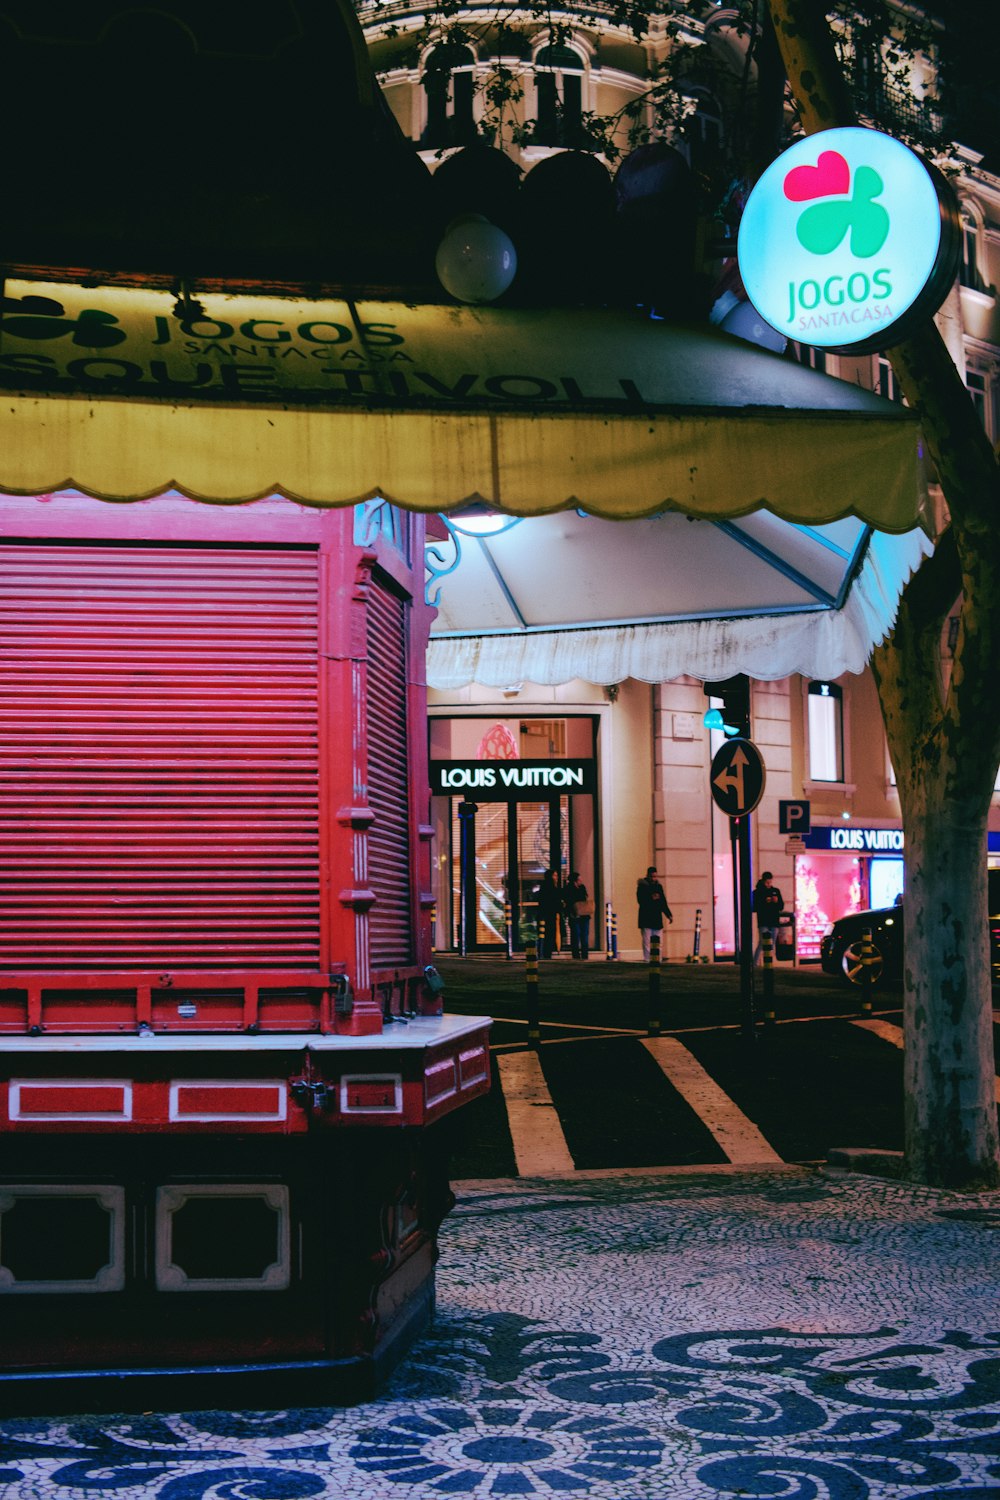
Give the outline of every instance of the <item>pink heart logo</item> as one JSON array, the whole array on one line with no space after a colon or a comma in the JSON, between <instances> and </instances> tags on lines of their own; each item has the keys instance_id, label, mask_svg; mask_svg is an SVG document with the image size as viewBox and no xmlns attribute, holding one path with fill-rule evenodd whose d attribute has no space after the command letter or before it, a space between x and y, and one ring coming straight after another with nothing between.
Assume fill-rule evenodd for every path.
<instances>
[{"instance_id":1,"label":"pink heart logo","mask_svg":"<svg viewBox=\"0 0 1000 1500\"><path fill-rule=\"evenodd\" d=\"M795 203L823 197L847 194L850 187L850 167L845 158L836 151L823 151L820 155L816 166L802 166L792 169L784 179L783 190L786 198Z\"/></svg>"}]
</instances>

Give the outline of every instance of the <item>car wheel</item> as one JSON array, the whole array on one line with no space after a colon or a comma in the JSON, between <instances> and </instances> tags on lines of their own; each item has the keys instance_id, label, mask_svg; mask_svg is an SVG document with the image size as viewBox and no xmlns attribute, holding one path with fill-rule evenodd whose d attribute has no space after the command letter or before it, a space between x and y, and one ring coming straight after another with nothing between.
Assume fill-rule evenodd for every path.
<instances>
[{"instance_id":1,"label":"car wheel","mask_svg":"<svg viewBox=\"0 0 1000 1500\"><path fill-rule=\"evenodd\" d=\"M863 940L859 938L850 942L844 950L841 961L842 972L850 984L860 987L864 984ZM884 953L874 940L870 943L870 951L868 968L871 986L880 984L884 969Z\"/></svg>"}]
</instances>

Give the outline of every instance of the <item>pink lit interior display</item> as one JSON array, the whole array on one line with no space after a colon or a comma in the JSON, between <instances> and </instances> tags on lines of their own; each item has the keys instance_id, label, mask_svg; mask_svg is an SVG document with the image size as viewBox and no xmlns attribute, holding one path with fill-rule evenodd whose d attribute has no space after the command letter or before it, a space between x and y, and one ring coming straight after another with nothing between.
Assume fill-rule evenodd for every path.
<instances>
[{"instance_id":1,"label":"pink lit interior display","mask_svg":"<svg viewBox=\"0 0 1000 1500\"><path fill-rule=\"evenodd\" d=\"M821 938L831 923L843 915L863 909L866 901L862 861L855 857L847 856L806 854L796 857L795 900L797 950L798 960L807 962L818 960Z\"/></svg>"}]
</instances>

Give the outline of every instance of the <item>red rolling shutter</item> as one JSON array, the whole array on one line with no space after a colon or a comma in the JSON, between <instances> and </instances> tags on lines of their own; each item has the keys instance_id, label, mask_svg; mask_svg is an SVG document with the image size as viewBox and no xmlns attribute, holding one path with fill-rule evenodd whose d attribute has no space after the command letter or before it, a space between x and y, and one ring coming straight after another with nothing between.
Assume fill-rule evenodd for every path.
<instances>
[{"instance_id":1,"label":"red rolling shutter","mask_svg":"<svg viewBox=\"0 0 1000 1500\"><path fill-rule=\"evenodd\" d=\"M0 773L4 786L0 816L0 966L10 969L197 968L247 970L320 965L317 698L318 567L315 550L240 546L80 543L7 543L0 551L0 607L4 638L0 651Z\"/></svg>"},{"instance_id":2,"label":"red rolling shutter","mask_svg":"<svg viewBox=\"0 0 1000 1500\"><path fill-rule=\"evenodd\" d=\"M376 572L368 594L367 636L368 658L367 697L368 799L375 816L368 835L369 882L377 897L369 919L371 967L373 971L413 963L413 937L410 897L409 778L408 769L406 641L407 606L403 599L389 589Z\"/></svg>"}]
</instances>

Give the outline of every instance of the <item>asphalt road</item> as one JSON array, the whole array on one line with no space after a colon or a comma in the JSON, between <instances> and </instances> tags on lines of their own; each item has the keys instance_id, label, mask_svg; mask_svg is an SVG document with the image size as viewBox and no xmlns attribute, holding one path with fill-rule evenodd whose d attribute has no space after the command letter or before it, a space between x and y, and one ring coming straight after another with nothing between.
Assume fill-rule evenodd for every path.
<instances>
[{"instance_id":1,"label":"asphalt road","mask_svg":"<svg viewBox=\"0 0 1000 1500\"><path fill-rule=\"evenodd\" d=\"M731 964L663 966L660 987L660 1040L651 1041L649 975L646 966L594 957L586 964L558 958L539 965L540 1047L529 1049L524 960L438 957L436 963L446 983L446 1010L492 1016L493 1087L490 1095L459 1111L450 1125L454 1179L547 1175L553 1172L760 1162L812 1163L825 1160L832 1147L901 1151L903 1142L901 995L875 989L870 1013L862 1012L859 993L811 968L778 967L774 974L774 1024L764 1022L765 998L757 994L758 1021L751 1035L743 1023L738 970Z\"/></svg>"}]
</instances>

